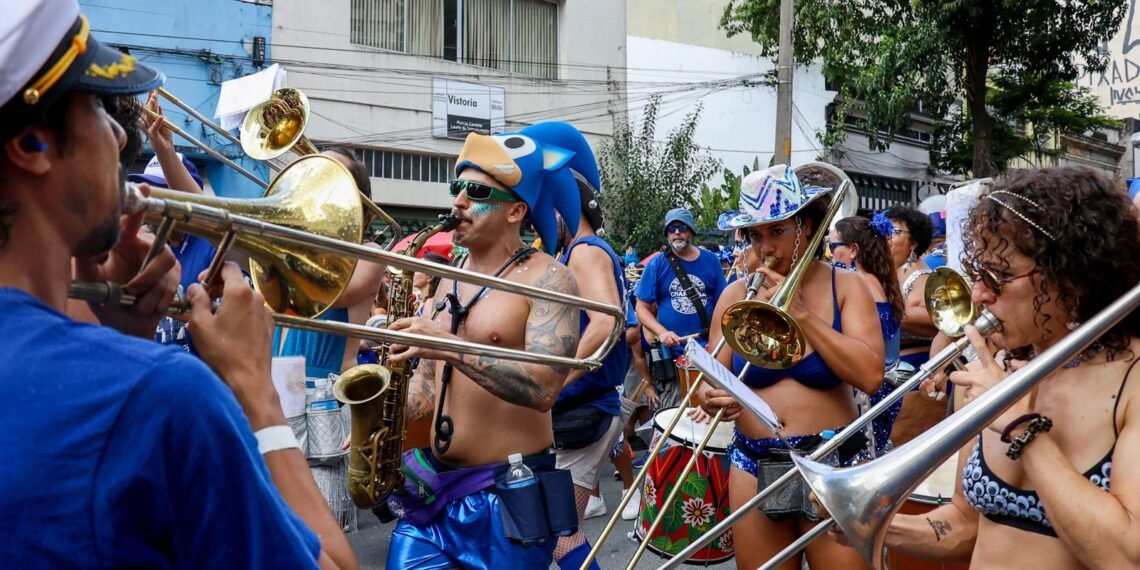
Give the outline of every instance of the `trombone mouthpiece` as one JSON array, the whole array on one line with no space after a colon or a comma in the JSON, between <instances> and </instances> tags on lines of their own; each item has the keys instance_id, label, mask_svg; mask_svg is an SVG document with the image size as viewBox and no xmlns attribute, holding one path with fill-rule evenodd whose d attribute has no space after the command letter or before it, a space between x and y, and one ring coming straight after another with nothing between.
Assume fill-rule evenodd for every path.
<instances>
[{"instance_id":1,"label":"trombone mouthpiece","mask_svg":"<svg viewBox=\"0 0 1140 570\"><path fill-rule=\"evenodd\" d=\"M771 269L775 266L778 260L773 256L767 256L763 259L763 263L766 268Z\"/></svg>"},{"instance_id":2,"label":"trombone mouthpiece","mask_svg":"<svg viewBox=\"0 0 1140 570\"><path fill-rule=\"evenodd\" d=\"M137 184L128 181L124 186L122 195L121 206L121 210L123 214L133 214L145 210L146 206L146 198L142 193Z\"/></svg>"}]
</instances>

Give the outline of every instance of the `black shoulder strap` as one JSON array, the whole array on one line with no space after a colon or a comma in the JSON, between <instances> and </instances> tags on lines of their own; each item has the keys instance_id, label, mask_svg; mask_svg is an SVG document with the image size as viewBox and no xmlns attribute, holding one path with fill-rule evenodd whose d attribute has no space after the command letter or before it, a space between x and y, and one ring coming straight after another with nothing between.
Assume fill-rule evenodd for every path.
<instances>
[{"instance_id":1,"label":"black shoulder strap","mask_svg":"<svg viewBox=\"0 0 1140 570\"><path fill-rule=\"evenodd\" d=\"M701 321L701 336L708 336L710 325L710 319L706 309L690 279L687 273L681 265L679 259L671 249L665 252L665 256L670 266L684 290L687 297L694 306Z\"/></svg>"},{"instance_id":2,"label":"black shoulder strap","mask_svg":"<svg viewBox=\"0 0 1140 570\"><path fill-rule=\"evenodd\" d=\"M438 454L442 455L449 449L454 431L454 422L451 417L443 413L445 399L453 370L452 365L448 363L443 366L440 390L435 417L435 438L433 443ZM452 292L447 294L436 306L437 313L444 308L448 308L452 318L450 332L456 334L472 308L491 287L485 286L465 305L460 302L458 292L458 281L453 281ZM524 247L518 250L494 273L493 277L499 277L511 266L537 252L536 248Z\"/></svg>"}]
</instances>

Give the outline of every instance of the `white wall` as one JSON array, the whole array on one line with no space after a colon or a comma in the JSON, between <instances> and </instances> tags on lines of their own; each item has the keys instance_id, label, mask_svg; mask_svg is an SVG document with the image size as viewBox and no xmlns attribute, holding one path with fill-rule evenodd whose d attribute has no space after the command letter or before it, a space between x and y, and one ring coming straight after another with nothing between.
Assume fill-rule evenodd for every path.
<instances>
[{"instance_id":1,"label":"white wall","mask_svg":"<svg viewBox=\"0 0 1140 570\"><path fill-rule=\"evenodd\" d=\"M288 85L302 89L310 99L314 117L307 133L317 141L335 141L387 149L457 155L463 143L459 141L431 137L431 88L433 76L504 87L506 94L505 110L508 130L546 119L566 120L579 126L593 141L612 132L612 115L625 111L621 86L625 78L625 3L608 0L576 0L559 4L559 81L541 80L459 63L356 46L350 43L350 0L314 2L276 2L273 11L273 53L275 60L287 62ZM415 183L373 177L373 192L377 203L445 208L451 204L443 184Z\"/></svg>"},{"instance_id":2,"label":"white wall","mask_svg":"<svg viewBox=\"0 0 1140 570\"><path fill-rule=\"evenodd\" d=\"M650 93L662 93L662 104L659 114L657 136L661 141L701 102L703 108L697 130L697 144L713 149L712 154L721 160L728 169L737 172L758 157L762 167L766 166L772 157L775 144L776 88L757 84L720 86L712 89L699 83L721 81L774 70L774 64L767 58L730 51L630 35L627 39L628 53L628 102L631 118L640 122L643 108ZM793 82L795 112L792 131L792 166L817 160L822 151L815 135L826 126L826 108L836 93L826 90L819 65L796 67ZM719 173L709 184L719 184L723 178Z\"/></svg>"}]
</instances>

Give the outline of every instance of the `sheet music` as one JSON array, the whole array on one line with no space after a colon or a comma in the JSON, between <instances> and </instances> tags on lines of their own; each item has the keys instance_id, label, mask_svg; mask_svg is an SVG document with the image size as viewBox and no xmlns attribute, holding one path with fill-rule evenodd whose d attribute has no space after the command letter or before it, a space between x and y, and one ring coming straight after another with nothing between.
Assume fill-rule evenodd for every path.
<instances>
[{"instance_id":1,"label":"sheet music","mask_svg":"<svg viewBox=\"0 0 1140 570\"><path fill-rule=\"evenodd\" d=\"M286 71L280 68L279 64L275 64L262 71L235 79L224 81L221 86L218 102L214 117L218 120L223 129L232 130L240 126L248 110L269 98L275 90L285 85Z\"/></svg>"},{"instance_id":2,"label":"sheet music","mask_svg":"<svg viewBox=\"0 0 1140 570\"><path fill-rule=\"evenodd\" d=\"M739 401L744 408L755 415L772 432L778 434L781 423L769 405L742 382L727 368L711 356L700 344L693 340L689 340L685 348L685 356L691 364L703 372L707 381L719 388L729 392Z\"/></svg>"}]
</instances>

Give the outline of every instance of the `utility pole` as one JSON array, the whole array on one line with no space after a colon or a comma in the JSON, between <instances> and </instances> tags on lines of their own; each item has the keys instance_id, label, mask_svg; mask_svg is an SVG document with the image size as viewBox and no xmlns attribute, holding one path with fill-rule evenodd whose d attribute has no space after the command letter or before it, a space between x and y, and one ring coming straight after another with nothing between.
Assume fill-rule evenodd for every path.
<instances>
[{"instance_id":1,"label":"utility pole","mask_svg":"<svg viewBox=\"0 0 1140 570\"><path fill-rule=\"evenodd\" d=\"M780 5L778 58L777 63L777 108L774 164L790 165L791 145L791 131L793 107L793 45L794 9L793 0L781 0Z\"/></svg>"}]
</instances>

